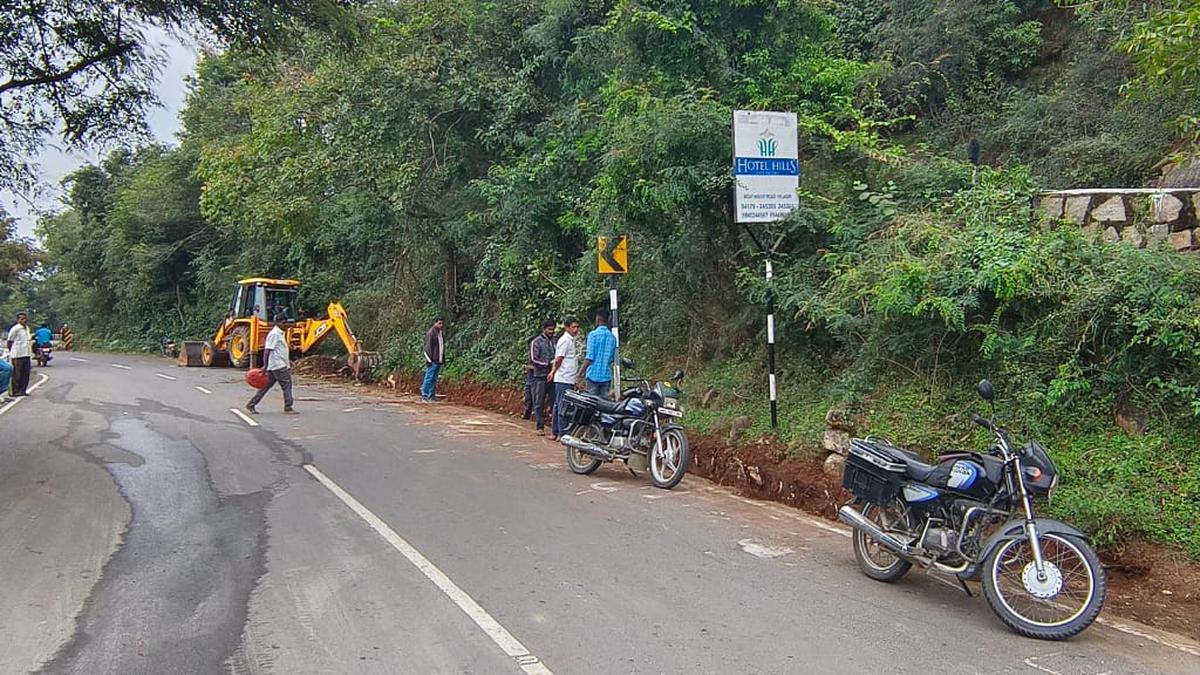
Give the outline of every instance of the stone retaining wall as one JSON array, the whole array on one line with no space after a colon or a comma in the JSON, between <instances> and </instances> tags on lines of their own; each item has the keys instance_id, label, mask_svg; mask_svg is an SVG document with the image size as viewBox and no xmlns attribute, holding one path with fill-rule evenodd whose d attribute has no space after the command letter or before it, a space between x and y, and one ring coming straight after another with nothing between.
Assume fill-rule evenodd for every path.
<instances>
[{"instance_id":1,"label":"stone retaining wall","mask_svg":"<svg viewBox=\"0 0 1200 675\"><path fill-rule=\"evenodd\" d=\"M1166 243L1178 250L1200 250L1200 188L1159 188L1091 189L1086 188L1042 193L1038 204L1049 216L1081 226L1108 241L1126 243L1140 248Z\"/></svg>"}]
</instances>

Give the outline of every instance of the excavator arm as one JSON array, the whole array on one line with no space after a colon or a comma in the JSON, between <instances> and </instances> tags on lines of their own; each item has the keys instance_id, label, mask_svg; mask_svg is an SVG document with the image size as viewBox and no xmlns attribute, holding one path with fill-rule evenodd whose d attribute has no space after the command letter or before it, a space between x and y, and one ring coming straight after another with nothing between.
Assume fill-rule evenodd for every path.
<instances>
[{"instance_id":1,"label":"excavator arm","mask_svg":"<svg viewBox=\"0 0 1200 675\"><path fill-rule=\"evenodd\" d=\"M361 343L351 330L346 311L340 303L333 302L328 305L328 317L323 319L315 319L307 321L300 335L299 346L301 353L307 354L331 333L338 335L348 354L348 364L356 377L364 372L378 365L380 360L379 354L375 352L366 352L362 350Z\"/></svg>"}]
</instances>

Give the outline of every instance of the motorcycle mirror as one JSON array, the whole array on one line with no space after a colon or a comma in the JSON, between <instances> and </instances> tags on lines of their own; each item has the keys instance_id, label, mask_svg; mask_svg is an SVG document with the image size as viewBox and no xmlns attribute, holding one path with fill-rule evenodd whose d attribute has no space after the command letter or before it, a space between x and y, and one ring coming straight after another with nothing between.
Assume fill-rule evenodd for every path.
<instances>
[{"instance_id":1,"label":"motorcycle mirror","mask_svg":"<svg viewBox=\"0 0 1200 675\"><path fill-rule=\"evenodd\" d=\"M670 379L674 382L680 382L684 377L684 372L681 370L676 370Z\"/></svg>"},{"instance_id":2,"label":"motorcycle mirror","mask_svg":"<svg viewBox=\"0 0 1200 675\"><path fill-rule=\"evenodd\" d=\"M994 399L994 389L992 383L986 379L982 379L978 385L977 390L982 399L987 402L992 403Z\"/></svg>"},{"instance_id":3,"label":"motorcycle mirror","mask_svg":"<svg viewBox=\"0 0 1200 675\"><path fill-rule=\"evenodd\" d=\"M628 368L635 368L636 366L635 362L627 357L621 357L621 366Z\"/></svg>"}]
</instances>

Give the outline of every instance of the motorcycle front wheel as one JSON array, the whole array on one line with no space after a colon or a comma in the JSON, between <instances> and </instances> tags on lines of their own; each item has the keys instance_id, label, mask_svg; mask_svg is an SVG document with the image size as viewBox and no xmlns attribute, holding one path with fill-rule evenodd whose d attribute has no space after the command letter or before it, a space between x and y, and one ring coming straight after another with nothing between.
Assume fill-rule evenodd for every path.
<instances>
[{"instance_id":1,"label":"motorcycle front wheel","mask_svg":"<svg viewBox=\"0 0 1200 675\"><path fill-rule=\"evenodd\" d=\"M661 444L655 443L650 450L650 472L652 481L655 486L664 489L672 489L683 479L690 460L690 450L687 437L683 430L678 428L671 428L661 433Z\"/></svg>"},{"instance_id":2,"label":"motorcycle front wheel","mask_svg":"<svg viewBox=\"0 0 1200 675\"><path fill-rule=\"evenodd\" d=\"M1026 537L1005 541L992 552L985 561L983 579L984 594L990 607L1009 628L1026 637L1048 640L1065 640L1083 631L1096 619L1102 609L1106 592L1106 577L1097 555L1086 542L1076 537L1047 533L1038 536L1044 565L1044 575L1038 575L1032 549Z\"/></svg>"},{"instance_id":3,"label":"motorcycle front wheel","mask_svg":"<svg viewBox=\"0 0 1200 675\"><path fill-rule=\"evenodd\" d=\"M602 461L573 448L567 446L567 460L569 468L575 473L585 475L593 473L600 465ZM584 426L579 426L574 429L576 437L590 443L603 444L603 431L597 423Z\"/></svg>"}]
</instances>

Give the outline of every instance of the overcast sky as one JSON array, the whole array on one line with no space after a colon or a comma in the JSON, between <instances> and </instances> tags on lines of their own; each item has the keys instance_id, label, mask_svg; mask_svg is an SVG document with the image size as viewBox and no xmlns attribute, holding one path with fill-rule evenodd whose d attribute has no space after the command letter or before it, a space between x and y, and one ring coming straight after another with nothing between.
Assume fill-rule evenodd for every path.
<instances>
[{"instance_id":1,"label":"overcast sky","mask_svg":"<svg viewBox=\"0 0 1200 675\"><path fill-rule=\"evenodd\" d=\"M161 51L166 61L159 78L158 93L163 107L151 111L147 119L150 131L158 142L175 144L179 123L179 116L186 90L186 78L193 72L198 56L196 45L185 44L175 37L161 31L154 31L147 34L148 42ZM40 175L44 188L33 204L5 189L0 191L0 205L17 220L18 234L32 237L38 211L57 210L60 206L61 191L57 188L61 179L83 164L96 161L113 148L103 148L82 152L65 151L56 145L47 146L35 159L41 170ZM52 143L59 139L51 139Z\"/></svg>"}]
</instances>

